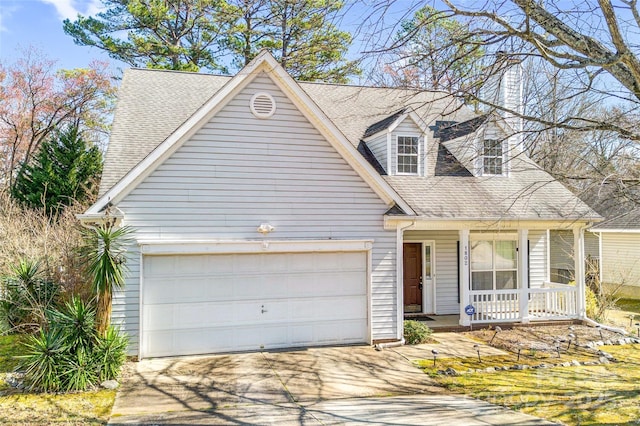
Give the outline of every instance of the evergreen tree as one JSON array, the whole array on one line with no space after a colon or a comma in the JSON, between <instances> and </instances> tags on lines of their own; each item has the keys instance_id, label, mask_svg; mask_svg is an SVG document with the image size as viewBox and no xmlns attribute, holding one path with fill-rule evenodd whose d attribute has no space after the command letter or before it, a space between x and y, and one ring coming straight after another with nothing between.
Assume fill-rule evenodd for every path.
<instances>
[{"instance_id":1,"label":"evergreen tree","mask_svg":"<svg viewBox=\"0 0 640 426\"><path fill-rule=\"evenodd\" d=\"M14 185L11 189L12 196L19 201L32 208L44 208L49 215L54 215L61 210L77 201L84 202L94 197L97 187L97 182L102 170L102 156L98 147L88 144L82 137L77 126L72 126L62 131L56 130L49 139L45 141L30 163L24 164L17 175Z\"/></svg>"},{"instance_id":2,"label":"evergreen tree","mask_svg":"<svg viewBox=\"0 0 640 426\"><path fill-rule=\"evenodd\" d=\"M223 70L218 60L219 52L217 39L220 33L221 7L225 4L223 0L101 0L105 10L94 17L79 16L76 21L64 20L64 31L73 38L76 44L97 47L105 51L113 58L133 66L198 72L200 69Z\"/></svg>"},{"instance_id":3,"label":"evergreen tree","mask_svg":"<svg viewBox=\"0 0 640 426\"><path fill-rule=\"evenodd\" d=\"M337 28L333 23L344 6L343 2L338 0L230 0L228 11L230 25L224 43L234 58L233 64L237 67L245 66L263 48L269 49L280 63L294 79L302 81L318 81L340 83L347 83L348 77L361 73L356 61L345 60L345 56L352 41L350 34Z\"/></svg>"},{"instance_id":4,"label":"evergreen tree","mask_svg":"<svg viewBox=\"0 0 640 426\"><path fill-rule=\"evenodd\" d=\"M101 0L106 10L93 17L78 17L76 21L65 20L64 31L73 38L76 44L98 47L116 59L132 65L197 72L202 69L225 72L228 67L241 68L254 58L263 47L269 49L291 75L298 80L346 83L349 76L361 73L356 62L345 59L352 38L350 34L337 28L333 22L339 15L344 5L341 0Z\"/></svg>"}]
</instances>

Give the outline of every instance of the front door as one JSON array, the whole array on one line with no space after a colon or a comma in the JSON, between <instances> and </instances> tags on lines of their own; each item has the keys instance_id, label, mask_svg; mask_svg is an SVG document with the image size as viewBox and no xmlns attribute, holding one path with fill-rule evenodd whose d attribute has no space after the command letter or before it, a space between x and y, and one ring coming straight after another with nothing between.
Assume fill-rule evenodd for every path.
<instances>
[{"instance_id":1,"label":"front door","mask_svg":"<svg viewBox=\"0 0 640 426\"><path fill-rule=\"evenodd\" d=\"M403 243L403 267L404 281L403 285L404 293L404 313L422 312L422 243Z\"/></svg>"}]
</instances>

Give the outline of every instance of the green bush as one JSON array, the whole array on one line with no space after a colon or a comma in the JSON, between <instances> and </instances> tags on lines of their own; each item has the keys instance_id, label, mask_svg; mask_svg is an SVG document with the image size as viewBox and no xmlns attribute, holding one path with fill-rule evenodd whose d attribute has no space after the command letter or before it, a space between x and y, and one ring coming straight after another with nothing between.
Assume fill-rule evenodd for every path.
<instances>
[{"instance_id":1,"label":"green bush","mask_svg":"<svg viewBox=\"0 0 640 426\"><path fill-rule=\"evenodd\" d=\"M26 352L21 365L25 372L25 383L30 390L47 392L56 391L84 391L97 385L100 381L114 379L118 376L120 369L126 358L127 339L111 326L103 338L95 332L95 307L87 304L75 296L61 308L47 311L49 324L36 335L30 337L24 346Z\"/></svg>"},{"instance_id":2,"label":"green bush","mask_svg":"<svg viewBox=\"0 0 640 426\"><path fill-rule=\"evenodd\" d=\"M586 311L587 317L593 319L597 321L601 321L600 315L600 311L599 302L597 297L593 290L586 286L585 291L586 307Z\"/></svg>"},{"instance_id":3,"label":"green bush","mask_svg":"<svg viewBox=\"0 0 640 426\"><path fill-rule=\"evenodd\" d=\"M117 378L120 372L120 368L124 363L126 359L126 349L128 342L126 336L122 335L114 327L110 327L107 331L105 337L98 340L98 344L94 351L96 361L99 365L99 372L100 380L113 380Z\"/></svg>"},{"instance_id":4,"label":"green bush","mask_svg":"<svg viewBox=\"0 0 640 426\"><path fill-rule=\"evenodd\" d=\"M424 343L428 341L429 337L432 333L432 330L422 322L413 320L404 320L404 337L406 344L410 345Z\"/></svg>"},{"instance_id":5,"label":"green bush","mask_svg":"<svg viewBox=\"0 0 640 426\"><path fill-rule=\"evenodd\" d=\"M23 259L18 264L11 267L11 274L0 278L0 313L1 321L10 331L19 332L31 332L39 330L46 321L45 315L48 310L56 306L60 293L59 285L42 277L42 270L39 262Z\"/></svg>"},{"instance_id":6,"label":"green bush","mask_svg":"<svg viewBox=\"0 0 640 426\"><path fill-rule=\"evenodd\" d=\"M57 391L61 389L62 376L64 372L65 364L65 353L61 337L58 330L41 330L38 334L29 336L24 344L25 353L20 367L25 370L25 382L30 390L38 390L46 392Z\"/></svg>"}]
</instances>

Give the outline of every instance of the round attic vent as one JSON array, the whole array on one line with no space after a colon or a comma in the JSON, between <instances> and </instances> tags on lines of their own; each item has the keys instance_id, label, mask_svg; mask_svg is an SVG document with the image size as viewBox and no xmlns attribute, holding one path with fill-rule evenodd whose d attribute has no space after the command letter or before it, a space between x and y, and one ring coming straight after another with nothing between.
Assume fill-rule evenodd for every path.
<instances>
[{"instance_id":1,"label":"round attic vent","mask_svg":"<svg viewBox=\"0 0 640 426\"><path fill-rule=\"evenodd\" d=\"M276 109L276 104L274 98L270 94L263 92L256 93L251 99L250 104L251 112L258 118L265 119L271 117L275 113Z\"/></svg>"}]
</instances>

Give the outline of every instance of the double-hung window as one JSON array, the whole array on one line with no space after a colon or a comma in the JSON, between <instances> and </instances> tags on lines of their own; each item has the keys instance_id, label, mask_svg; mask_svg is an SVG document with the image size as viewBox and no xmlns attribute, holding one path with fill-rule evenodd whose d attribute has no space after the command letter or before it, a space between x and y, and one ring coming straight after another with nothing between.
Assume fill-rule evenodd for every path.
<instances>
[{"instance_id":1,"label":"double-hung window","mask_svg":"<svg viewBox=\"0 0 640 426\"><path fill-rule=\"evenodd\" d=\"M483 175L503 175L503 145L501 140L487 139L483 141Z\"/></svg>"},{"instance_id":2,"label":"double-hung window","mask_svg":"<svg viewBox=\"0 0 640 426\"><path fill-rule=\"evenodd\" d=\"M488 239L471 240L471 290L492 290L513 289L517 289L517 250L516 241L511 239Z\"/></svg>"},{"instance_id":3,"label":"double-hung window","mask_svg":"<svg viewBox=\"0 0 640 426\"><path fill-rule=\"evenodd\" d=\"M397 136L397 174L418 174L419 154L419 138L414 136Z\"/></svg>"}]
</instances>

